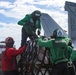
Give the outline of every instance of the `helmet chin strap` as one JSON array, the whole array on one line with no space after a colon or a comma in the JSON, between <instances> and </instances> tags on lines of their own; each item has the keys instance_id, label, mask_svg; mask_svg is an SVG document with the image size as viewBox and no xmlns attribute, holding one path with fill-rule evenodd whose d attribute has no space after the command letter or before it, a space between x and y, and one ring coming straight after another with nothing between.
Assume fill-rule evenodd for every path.
<instances>
[{"instance_id":1,"label":"helmet chin strap","mask_svg":"<svg viewBox=\"0 0 76 75\"><path fill-rule=\"evenodd\" d=\"M6 44L6 47L10 47L9 48L14 46L12 45L14 44Z\"/></svg>"}]
</instances>

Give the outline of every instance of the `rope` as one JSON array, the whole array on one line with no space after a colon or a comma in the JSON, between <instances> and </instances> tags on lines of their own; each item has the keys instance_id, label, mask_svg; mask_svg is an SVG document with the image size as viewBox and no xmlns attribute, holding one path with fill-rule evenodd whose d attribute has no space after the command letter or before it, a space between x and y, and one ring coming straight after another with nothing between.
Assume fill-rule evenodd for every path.
<instances>
[{"instance_id":1,"label":"rope","mask_svg":"<svg viewBox=\"0 0 76 75\"><path fill-rule=\"evenodd\" d=\"M46 75L47 70L50 74L50 72L49 67L47 67L45 68L45 72L43 73L41 69L43 66L44 65L45 65L44 61L46 54L46 52L47 50L44 51L44 55L41 61L39 62L41 62L40 66L37 67L39 68L36 68L37 64L36 65L36 61L38 61L38 58L39 50L37 46L37 42L34 38L34 40L30 40L32 41L28 43L27 50L25 50L25 52L22 57L23 61L24 59L25 61L23 64L23 69L22 70L24 75L39 75L40 72L41 74L42 75ZM37 72L35 72L36 69ZM31 42L31 46L30 44Z\"/></svg>"}]
</instances>

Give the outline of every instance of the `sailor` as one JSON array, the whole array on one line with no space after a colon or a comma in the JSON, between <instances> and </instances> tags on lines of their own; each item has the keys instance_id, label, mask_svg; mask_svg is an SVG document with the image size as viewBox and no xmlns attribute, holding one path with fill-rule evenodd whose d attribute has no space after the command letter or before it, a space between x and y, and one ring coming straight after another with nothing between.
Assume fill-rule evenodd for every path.
<instances>
[{"instance_id":1,"label":"sailor","mask_svg":"<svg viewBox=\"0 0 76 75\"><path fill-rule=\"evenodd\" d=\"M53 33L52 38L49 40L43 40L42 36L39 37L38 41L38 45L44 47L48 47L50 50L50 60L53 66L52 69L52 73L51 71L52 74L50 75L63 75L61 74L66 75L68 74L67 69L67 62L70 61L70 57L72 52L72 47L68 45L68 43L70 39L64 36L63 31L59 29L55 29Z\"/></svg>"},{"instance_id":2,"label":"sailor","mask_svg":"<svg viewBox=\"0 0 76 75\"><path fill-rule=\"evenodd\" d=\"M26 45L25 45L22 47L18 49L18 50L13 47L14 43L14 39L11 37L7 37L4 42L5 42L6 46L5 45L6 50L3 52L2 53L2 70L4 75L18 75L17 67L17 63L16 56L24 52L25 48L26 50Z\"/></svg>"},{"instance_id":3,"label":"sailor","mask_svg":"<svg viewBox=\"0 0 76 75\"><path fill-rule=\"evenodd\" d=\"M76 50L74 48L71 55L71 59L73 63L73 66L76 74Z\"/></svg>"},{"instance_id":4,"label":"sailor","mask_svg":"<svg viewBox=\"0 0 76 75\"><path fill-rule=\"evenodd\" d=\"M76 69L76 50L73 50L72 52L71 59L73 63L75 66Z\"/></svg>"},{"instance_id":5,"label":"sailor","mask_svg":"<svg viewBox=\"0 0 76 75\"><path fill-rule=\"evenodd\" d=\"M21 48L23 46L26 41L28 37L31 37L35 35L37 29L38 29L37 33L39 34L37 35L40 35L41 27L41 22L40 18L41 16L41 12L38 10L33 11L31 14L26 14L25 17L18 22L18 25L22 25L23 26L22 29L22 34L21 38L22 36L21 41Z\"/></svg>"}]
</instances>

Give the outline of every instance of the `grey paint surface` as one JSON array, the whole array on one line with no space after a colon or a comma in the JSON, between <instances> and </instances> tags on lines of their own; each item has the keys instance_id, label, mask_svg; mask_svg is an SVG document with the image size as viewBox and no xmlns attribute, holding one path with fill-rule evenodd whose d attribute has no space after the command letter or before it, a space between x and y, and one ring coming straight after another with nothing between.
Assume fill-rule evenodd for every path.
<instances>
[{"instance_id":1,"label":"grey paint surface","mask_svg":"<svg viewBox=\"0 0 76 75\"><path fill-rule=\"evenodd\" d=\"M65 10L68 11L68 35L72 40L76 40L76 3L68 2L66 0L65 5Z\"/></svg>"},{"instance_id":2,"label":"grey paint surface","mask_svg":"<svg viewBox=\"0 0 76 75\"><path fill-rule=\"evenodd\" d=\"M55 29L61 29L63 31L64 35L68 37L67 33L55 22L52 18L50 18L52 17L47 14L46 13L42 13L41 19L43 28L44 30L44 34L45 36L50 37Z\"/></svg>"}]
</instances>

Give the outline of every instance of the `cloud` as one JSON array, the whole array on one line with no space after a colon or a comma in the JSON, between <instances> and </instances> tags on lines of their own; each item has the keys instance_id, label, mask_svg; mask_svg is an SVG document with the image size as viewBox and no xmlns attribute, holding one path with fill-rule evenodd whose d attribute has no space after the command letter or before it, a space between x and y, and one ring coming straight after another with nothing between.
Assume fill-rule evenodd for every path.
<instances>
[{"instance_id":1,"label":"cloud","mask_svg":"<svg viewBox=\"0 0 76 75\"><path fill-rule=\"evenodd\" d=\"M5 1L0 1L0 7L3 8L7 8L7 9L15 7L15 4Z\"/></svg>"},{"instance_id":2,"label":"cloud","mask_svg":"<svg viewBox=\"0 0 76 75\"><path fill-rule=\"evenodd\" d=\"M35 9L39 10L44 13L48 13L62 28L66 30L68 30L67 27L68 29L68 24L67 22L68 18L68 14L65 10L64 8L65 2L66 0L59 0L61 1L57 0L16 0L13 2L9 2L9 0L5 1L1 0L3 1L0 1L0 14L4 14L3 15L10 18L11 16L11 18L19 20L23 18L27 13L29 14L35 10L37 10ZM15 39L17 47L19 47L21 40L21 26L17 25L16 20L13 24L13 22L11 19L11 23L7 24L9 23L1 22L0 20L0 32L3 32L1 33L0 34L0 40L4 40L6 37L11 36ZM68 1L75 2L75 0L67 0Z\"/></svg>"},{"instance_id":3,"label":"cloud","mask_svg":"<svg viewBox=\"0 0 76 75\"><path fill-rule=\"evenodd\" d=\"M3 9L0 10L0 13L8 17L13 17L13 18L16 18L19 19L23 17L28 13L30 13L37 9L41 11L50 14L52 11L60 11L61 10L61 11L64 11L64 3L65 3L65 0L58 1L58 0L37 0L37 1L34 1L34 0L28 0L28 1L27 0L16 0L14 3L11 3L11 2L1 2L1 6L4 7ZM41 5L41 7L44 7L44 8L37 7L37 5ZM49 11L49 12L46 12L46 11ZM8 10L6 10L8 8ZM38 4L36 5L36 4ZM45 8L47 8L45 9ZM46 10L44 11L44 10ZM5 8L5 9L4 8ZM61 14L61 13L60 13Z\"/></svg>"},{"instance_id":4,"label":"cloud","mask_svg":"<svg viewBox=\"0 0 76 75\"><path fill-rule=\"evenodd\" d=\"M10 23L9 24L0 22L0 26L2 26L0 29L0 41L5 40L5 38L9 36L13 37L15 41L15 45L17 45L17 49L20 45L21 35L21 28L23 27L16 24Z\"/></svg>"},{"instance_id":5,"label":"cloud","mask_svg":"<svg viewBox=\"0 0 76 75\"><path fill-rule=\"evenodd\" d=\"M5 15L6 16L10 17L19 18L23 17L25 14L30 13L35 10L38 9L42 11L45 9L46 6L47 8L46 11L49 10L48 8L50 8L50 11L53 11L51 10L54 6L54 8L59 8L57 7L64 4L60 4L63 3L62 1L64 0L60 1L50 0L40 0L36 1L32 0L25 1L27 0L17 0L13 3L7 2L1 2L1 6L4 8L6 9L1 9L0 12L0 13ZM42 6L40 7L45 7L43 9L41 9L35 6L37 4ZM4 10L7 9L8 8L10 10ZM44 4L45 6L43 6ZM60 3L60 2L61 2L62 3ZM60 7L60 9L61 9L61 8Z\"/></svg>"}]
</instances>

